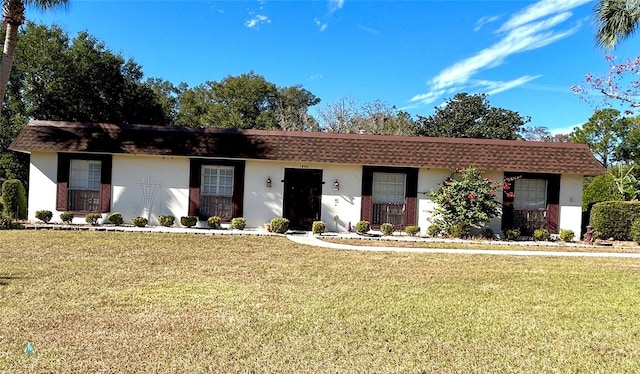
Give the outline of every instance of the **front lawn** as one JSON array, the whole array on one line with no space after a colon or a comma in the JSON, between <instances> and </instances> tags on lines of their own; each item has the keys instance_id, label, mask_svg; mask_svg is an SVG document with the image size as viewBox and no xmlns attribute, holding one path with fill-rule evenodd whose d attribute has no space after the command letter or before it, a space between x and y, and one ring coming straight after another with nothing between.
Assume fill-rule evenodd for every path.
<instances>
[{"instance_id":1,"label":"front lawn","mask_svg":"<svg viewBox=\"0 0 640 374\"><path fill-rule=\"evenodd\" d=\"M87 372L263 372L636 372L640 371L640 260L629 259L441 255L340 251L297 245L282 237L224 236L112 232L0 231L0 372ZM28 341L36 348L33 356L23 352Z\"/></svg>"}]
</instances>

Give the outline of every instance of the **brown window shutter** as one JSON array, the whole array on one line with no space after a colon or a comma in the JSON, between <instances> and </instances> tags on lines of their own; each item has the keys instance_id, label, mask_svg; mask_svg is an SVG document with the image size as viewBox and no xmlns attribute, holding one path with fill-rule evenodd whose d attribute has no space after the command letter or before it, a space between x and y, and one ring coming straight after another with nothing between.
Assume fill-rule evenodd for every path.
<instances>
[{"instance_id":1,"label":"brown window shutter","mask_svg":"<svg viewBox=\"0 0 640 374\"><path fill-rule=\"evenodd\" d=\"M70 159L69 155L59 153L58 156L57 185L57 192L56 209L59 211L68 211L68 187L69 177Z\"/></svg>"},{"instance_id":2,"label":"brown window shutter","mask_svg":"<svg viewBox=\"0 0 640 374\"><path fill-rule=\"evenodd\" d=\"M191 159L190 162L189 194L188 216L199 216L200 200L201 175L202 161L197 159Z\"/></svg>"},{"instance_id":3,"label":"brown window shutter","mask_svg":"<svg viewBox=\"0 0 640 374\"><path fill-rule=\"evenodd\" d=\"M373 213L372 192L372 186L373 174L376 168L367 166L363 166L362 188L361 205L361 220L365 220L371 222Z\"/></svg>"},{"instance_id":4,"label":"brown window shutter","mask_svg":"<svg viewBox=\"0 0 640 374\"><path fill-rule=\"evenodd\" d=\"M234 169L234 188L232 200L233 202L232 217L242 217L243 215L244 184L245 166L245 161L233 163Z\"/></svg>"},{"instance_id":5,"label":"brown window shutter","mask_svg":"<svg viewBox=\"0 0 640 374\"><path fill-rule=\"evenodd\" d=\"M109 212L110 210L112 183L112 155L108 155L100 158L101 164L101 180L100 203L100 212L103 213Z\"/></svg>"},{"instance_id":6,"label":"brown window shutter","mask_svg":"<svg viewBox=\"0 0 640 374\"><path fill-rule=\"evenodd\" d=\"M547 178L547 209L545 223L545 228L551 233L555 234L559 233L559 206L560 184L560 175L548 175Z\"/></svg>"}]
</instances>

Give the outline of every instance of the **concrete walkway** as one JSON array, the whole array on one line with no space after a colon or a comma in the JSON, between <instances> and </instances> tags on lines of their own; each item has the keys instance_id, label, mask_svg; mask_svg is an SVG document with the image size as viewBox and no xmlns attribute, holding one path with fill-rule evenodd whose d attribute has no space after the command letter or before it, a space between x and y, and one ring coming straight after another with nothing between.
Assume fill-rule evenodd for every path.
<instances>
[{"instance_id":1,"label":"concrete walkway","mask_svg":"<svg viewBox=\"0 0 640 374\"><path fill-rule=\"evenodd\" d=\"M640 259L640 253L589 252L546 251L528 250L511 250L469 249L421 248L399 247L360 246L328 242L319 239L315 236L311 235L286 235L290 240L299 244L343 250L364 251L391 252L406 252L419 253L442 254L488 255L530 256L565 257L597 257L620 258L633 258Z\"/></svg>"}]
</instances>

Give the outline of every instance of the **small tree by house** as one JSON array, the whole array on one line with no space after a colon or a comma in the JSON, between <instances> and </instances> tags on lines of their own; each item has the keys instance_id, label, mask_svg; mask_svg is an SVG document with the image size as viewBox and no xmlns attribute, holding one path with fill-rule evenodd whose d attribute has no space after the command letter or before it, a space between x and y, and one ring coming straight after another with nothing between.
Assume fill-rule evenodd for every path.
<instances>
[{"instance_id":1,"label":"small tree by house","mask_svg":"<svg viewBox=\"0 0 640 374\"><path fill-rule=\"evenodd\" d=\"M498 216L501 212L501 203L496 200L497 193L503 189L508 188L508 184L489 177L484 177L481 171L474 167L469 167L465 169L456 171L440 185L440 189L432 194L437 205L434 211L435 221L443 230L457 237L468 237L472 228L481 228L493 218Z\"/></svg>"}]
</instances>

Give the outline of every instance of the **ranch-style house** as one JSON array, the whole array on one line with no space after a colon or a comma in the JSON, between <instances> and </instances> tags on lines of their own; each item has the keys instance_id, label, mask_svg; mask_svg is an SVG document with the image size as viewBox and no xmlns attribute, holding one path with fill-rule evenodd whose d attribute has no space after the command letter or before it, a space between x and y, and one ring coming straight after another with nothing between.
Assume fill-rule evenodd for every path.
<instances>
[{"instance_id":1,"label":"ranch-style house","mask_svg":"<svg viewBox=\"0 0 640 374\"><path fill-rule=\"evenodd\" d=\"M503 203L503 214L489 223L496 233L515 227L526 229L545 227L553 234L565 228L581 233L583 177L605 172L586 145L544 142L323 133L189 128L146 125L125 125L44 121L31 121L13 142L10 149L30 154L28 219L35 221L36 210L51 210L56 218L63 211L74 211L77 223L84 223L84 213L101 212L105 218L112 212L122 212L126 222L137 216L147 216L151 225L158 224L158 215L199 216L199 227L205 227L207 217L216 215L229 222L234 217L245 217L248 227L261 227L275 217L289 218L291 229L310 230L313 221L324 220L328 231L345 232L360 220L369 220L374 228L387 221L397 226L419 225L424 233L430 224L434 205L430 193L457 169L473 166L495 179L515 177L510 190L514 194L498 194L497 199Z\"/></svg>"}]
</instances>

